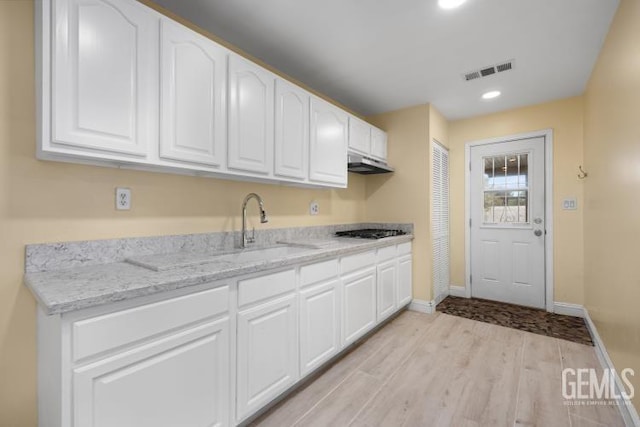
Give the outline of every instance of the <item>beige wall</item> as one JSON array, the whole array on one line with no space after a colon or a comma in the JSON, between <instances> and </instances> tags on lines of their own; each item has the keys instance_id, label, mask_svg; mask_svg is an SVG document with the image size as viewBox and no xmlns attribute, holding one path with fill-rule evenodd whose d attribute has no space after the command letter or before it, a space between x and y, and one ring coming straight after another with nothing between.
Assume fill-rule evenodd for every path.
<instances>
[{"instance_id":1,"label":"beige wall","mask_svg":"<svg viewBox=\"0 0 640 427\"><path fill-rule=\"evenodd\" d=\"M278 227L356 222L364 220L365 177L350 174L348 190L311 190L164 174L160 174L37 161L35 157L35 117L33 25L33 1L0 1L0 426L36 426L36 355L35 302L23 283L24 244L30 243L154 235L192 233L239 229L239 216L242 199L247 192L256 191L264 197L270 220L265 226ZM115 212L114 207L114 190L116 186L129 186L133 192L133 209L129 212ZM320 201L320 215L311 218L307 213L310 200Z\"/></svg>"},{"instance_id":2,"label":"beige wall","mask_svg":"<svg viewBox=\"0 0 640 427\"><path fill-rule=\"evenodd\" d=\"M640 50L640 3L636 0L622 0L605 43L588 84L585 99L585 167L589 174L585 182L585 303L610 354L617 369L631 368L635 370L634 384L636 395L634 399L635 407L640 409L640 289Z\"/></svg>"},{"instance_id":3,"label":"beige wall","mask_svg":"<svg viewBox=\"0 0 640 427\"><path fill-rule=\"evenodd\" d=\"M465 146L467 142L540 130L549 128L553 129L553 149L554 239L554 274L555 290L554 301L583 304L583 296L583 182L577 179L578 166L583 164L583 100L581 96L469 119L451 122L449 130L451 197L451 284L459 286L465 285L465 170ZM578 202L578 211L561 211L562 199L574 195Z\"/></svg>"},{"instance_id":4,"label":"beige wall","mask_svg":"<svg viewBox=\"0 0 640 427\"><path fill-rule=\"evenodd\" d=\"M431 301L431 258L430 245L428 184L429 134L429 124L430 106L421 105L368 118L372 122L388 132L389 162L397 171L393 174L376 175L368 177L366 188L366 217L368 221L410 222L414 223L413 260L413 288L414 298Z\"/></svg>"}]
</instances>

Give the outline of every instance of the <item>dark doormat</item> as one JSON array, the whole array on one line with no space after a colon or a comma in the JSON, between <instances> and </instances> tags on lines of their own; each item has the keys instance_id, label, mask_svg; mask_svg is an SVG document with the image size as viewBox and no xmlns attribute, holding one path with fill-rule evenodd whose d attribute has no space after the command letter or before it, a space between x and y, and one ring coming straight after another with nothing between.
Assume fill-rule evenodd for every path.
<instances>
[{"instance_id":1,"label":"dark doormat","mask_svg":"<svg viewBox=\"0 0 640 427\"><path fill-rule=\"evenodd\" d=\"M582 344L593 346L590 334L583 319L581 318L551 313L542 310L504 303L473 298L468 299L459 297L448 296L436 307L436 311L483 322L521 330L533 333L562 339Z\"/></svg>"}]
</instances>

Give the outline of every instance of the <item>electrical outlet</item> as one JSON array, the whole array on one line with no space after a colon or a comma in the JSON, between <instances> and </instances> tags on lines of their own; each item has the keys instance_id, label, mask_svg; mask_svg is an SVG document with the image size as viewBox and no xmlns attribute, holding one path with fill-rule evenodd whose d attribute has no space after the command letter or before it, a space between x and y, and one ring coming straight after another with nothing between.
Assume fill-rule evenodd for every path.
<instances>
[{"instance_id":1,"label":"electrical outlet","mask_svg":"<svg viewBox=\"0 0 640 427\"><path fill-rule=\"evenodd\" d=\"M577 208L577 199L574 197L570 198L565 198L563 201L562 206L563 210L576 210Z\"/></svg>"},{"instance_id":2,"label":"electrical outlet","mask_svg":"<svg viewBox=\"0 0 640 427\"><path fill-rule=\"evenodd\" d=\"M131 190L127 188L116 188L116 210L130 210L131 206Z\"/></svg>"},{"instance_id":3,"label":"electrical outlet","mask_svg":"<svg viewBox=\"0 0 640 427\"><path fill-rule=\"evenodd\" d=\"M310 215L318 215L319 213L319 205L317 201L313 201L310 203L309 210Z\"/></svg>"}]
</instances>

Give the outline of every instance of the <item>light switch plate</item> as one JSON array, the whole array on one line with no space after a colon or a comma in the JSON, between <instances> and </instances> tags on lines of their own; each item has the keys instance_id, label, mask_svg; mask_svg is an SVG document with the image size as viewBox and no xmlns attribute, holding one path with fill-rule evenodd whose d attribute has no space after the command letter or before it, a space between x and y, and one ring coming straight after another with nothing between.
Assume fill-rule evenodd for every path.
<instances>
[{"instance_id":1,"label":"light switch plate","mask_svg":"<svg viewBox=\"0 0 640 427\"><path fill-rule=\"evenodd\" d=\"M562 207L563 210L577 210L577 200L574 196L573 198L566 198L563 200Z\"/></svg>"},{"instance_id":2,"label":"light switch plate","mask_svg":"<svg viewBox=\"0 0 640 427\"><path fill-rule=\"evenodd\" d=\"M128 188L116 188L116 210L130 210L131 206L131 190Z\"/></svg>"}]
</instances>

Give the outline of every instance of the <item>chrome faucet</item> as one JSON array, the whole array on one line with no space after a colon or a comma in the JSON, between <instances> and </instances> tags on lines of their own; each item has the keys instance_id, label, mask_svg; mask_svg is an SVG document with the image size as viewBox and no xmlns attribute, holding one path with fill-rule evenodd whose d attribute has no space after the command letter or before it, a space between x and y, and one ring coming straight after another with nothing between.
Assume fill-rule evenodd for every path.
<instances>
[{"instance_id":1,"label":"chrome faucet","mask_svg":"<svg viewBox=\"0 0 640 427\"><path fill-rule=\"evenodd\" d=\"M249 193L245 198L242 205L242 248L246 248L248 244L255 242L255 228L253 229L253 233L251 237L247 237L246 232L247 203L251 198L255 198L259 204L260 216L260 223L267 223L268 221L267 215L265 210L262 198L258 194L254 193Z\"/></svg>"}]
</instances>

